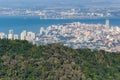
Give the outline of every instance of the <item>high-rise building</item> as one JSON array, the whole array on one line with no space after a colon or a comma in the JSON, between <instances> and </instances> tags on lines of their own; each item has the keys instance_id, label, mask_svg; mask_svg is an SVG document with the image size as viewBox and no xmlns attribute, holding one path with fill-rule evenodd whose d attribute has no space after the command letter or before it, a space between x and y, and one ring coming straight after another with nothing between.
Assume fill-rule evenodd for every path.
<instances>
[{"instance_id":1,"label":"high-rise building","mask_svg":"<svg viewBox=\"0 0 120 80\"><path fill-rule=\"evenodd\" d=\"M0 33L0 39L6 38L5 33Z\"/></svg>"},{"instance_id":2,"label":"high-rise building","mask_svg":"<svg viewBox=\"0 0 120 80\"><path fill-rule=\"evenodd\" d=\"M40 35L42 35L44 31L44 28L42 26L40 29Z\"/></svg>"},{"instance_id":3,"label":"high-rise building","mask_svg":"<svg viewBox=\"0 0 120 80\"><path fill-rule=\"evenodd\" d=\"M27 32L26 40L31 41L35 39L35 33L31 32Z\"/></svg>"},{"instance_id":4,"label":"high-rise building","mask_svg":"<svg viewBox=\"0 0 120 80\"><path fill-rule=\"evenodd\" d=\"M22 40L26 40L26 36L27 36L26 30L25 30L21 32L20 39Z\"/></svg>"},{"instance_id":5,"label":"high-rise building","mask_svg":"<svg viewBox=\"0 0 120 80\"><path fill-rule=\"evenodd\" d=\"M110 26L109 21L109 19L106 19L106 23L105 26L108 27Z\"/></svg>"},{"instance_id":6,"label":"high-rise building","mask_svg":"<svg viewBox=\"0 0 120 80\"><path fill-rule=\"evenodd\" d=\"M9 30L8 39L11 39L12 41L13 37L13 30Z\"/></svg>"},{"instance_id":7,"label":"high-rise building","mask_svg":"<svg viewBox=\"0 0 120 80\"><path fill-rule=\"evenodd\" d=\"M14 34L14 40L19 39L17 34Z\"/></svg>"}]
</instances>

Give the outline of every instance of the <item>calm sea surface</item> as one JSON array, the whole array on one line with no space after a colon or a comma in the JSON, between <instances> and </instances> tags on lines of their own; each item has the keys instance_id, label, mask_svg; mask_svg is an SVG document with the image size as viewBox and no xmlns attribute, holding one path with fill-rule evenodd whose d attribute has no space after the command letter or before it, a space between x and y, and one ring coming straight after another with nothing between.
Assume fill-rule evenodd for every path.
<instances>
[{"instance_id":1,"label":"calm sea surface","mask_svg":"<svg viewBox=\"0 0 120 80\"><path fill-rule=\"evenodd\" d=\"M18 33L18 34L23 30L32 31L37 33L38 32L39 32L40 27L44 27L46 28L47 26L61 24L69 23L74 22L79 22L89 24L100 24L98 23L103 24L105 24L105 19L56 19L58 20L54 19L41 19L38 17L32 17L28 16L30 17L16 16L18 17L14 16L9 17L7 16L8 17L4 16L0 16L0 32L3 32L8 33L9 28L10 29L13 29L14 31L14 33ZM110 25L115 26L120 26L120 18L113 18L109 19L110 21Z\"/></svg>"}]
</instances>

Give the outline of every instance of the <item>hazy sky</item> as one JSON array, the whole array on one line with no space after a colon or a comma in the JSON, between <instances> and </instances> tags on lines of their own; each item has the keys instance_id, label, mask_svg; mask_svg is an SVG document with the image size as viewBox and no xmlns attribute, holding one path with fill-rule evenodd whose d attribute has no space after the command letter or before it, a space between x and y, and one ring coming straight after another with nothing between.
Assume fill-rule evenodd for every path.
<instances>
[{"instance_id":1,"label":"hazy sky","mask_svg":"<svg viewBox=\"0 0 120 80\"><path fill-rule=\"evenodd\" d=\"M97 5L101 6L106 5L106 6L115 5L120 5L120 0L0 0L0 7L28 7L43 6L63 6L67 7L68 6L82 6L93 5Z\"/></svg>"}]
</instances>

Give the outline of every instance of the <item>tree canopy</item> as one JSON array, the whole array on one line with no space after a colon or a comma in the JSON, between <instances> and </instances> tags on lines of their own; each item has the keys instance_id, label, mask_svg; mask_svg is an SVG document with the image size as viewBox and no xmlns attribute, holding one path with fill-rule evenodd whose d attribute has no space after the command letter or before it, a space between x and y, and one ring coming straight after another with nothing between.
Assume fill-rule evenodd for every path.
<instances>
[{"instance_id":1,"label":"tree canopy","mask_svg":"<svg viewBox=\"0 0 120 80\"><path fill-rule=\"evenodd\" d=\"M93 51L89 49L73 49L69 47L64 46L60 44L51 44L38 46L34 45L26 41L14 40L1 39L3 40L0 40L0 80L120 80L120 54L119 52L113 53L106 52L101 50L102 51Z\"/></svg>"}]
</instances>

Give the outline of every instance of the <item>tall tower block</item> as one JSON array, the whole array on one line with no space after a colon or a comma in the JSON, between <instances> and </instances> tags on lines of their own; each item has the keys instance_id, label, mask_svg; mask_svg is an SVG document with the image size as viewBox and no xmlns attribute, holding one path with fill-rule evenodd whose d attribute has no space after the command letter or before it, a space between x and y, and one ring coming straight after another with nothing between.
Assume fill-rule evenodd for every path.
<instances>
[{"instance_id":1,"label":"tall tower block","mask_svg":"<svg viewBox=\"0 0 120 80\"><path fill-rule=\"evenodd\" d=\"M13 37L13 30L9 30L8 39L11 39L12 41Z\"/></svg>"},{"instance_id":2,"label":"tall tower block","mask_svg":"<svg viewBox=\"0 0 120 80\"><path fill-rule=\"evenodd\" d=\"M106 23L105 26L108 27L110 26L109 21L109 19L106 19Z\"/></svg>"}]
</instances>

